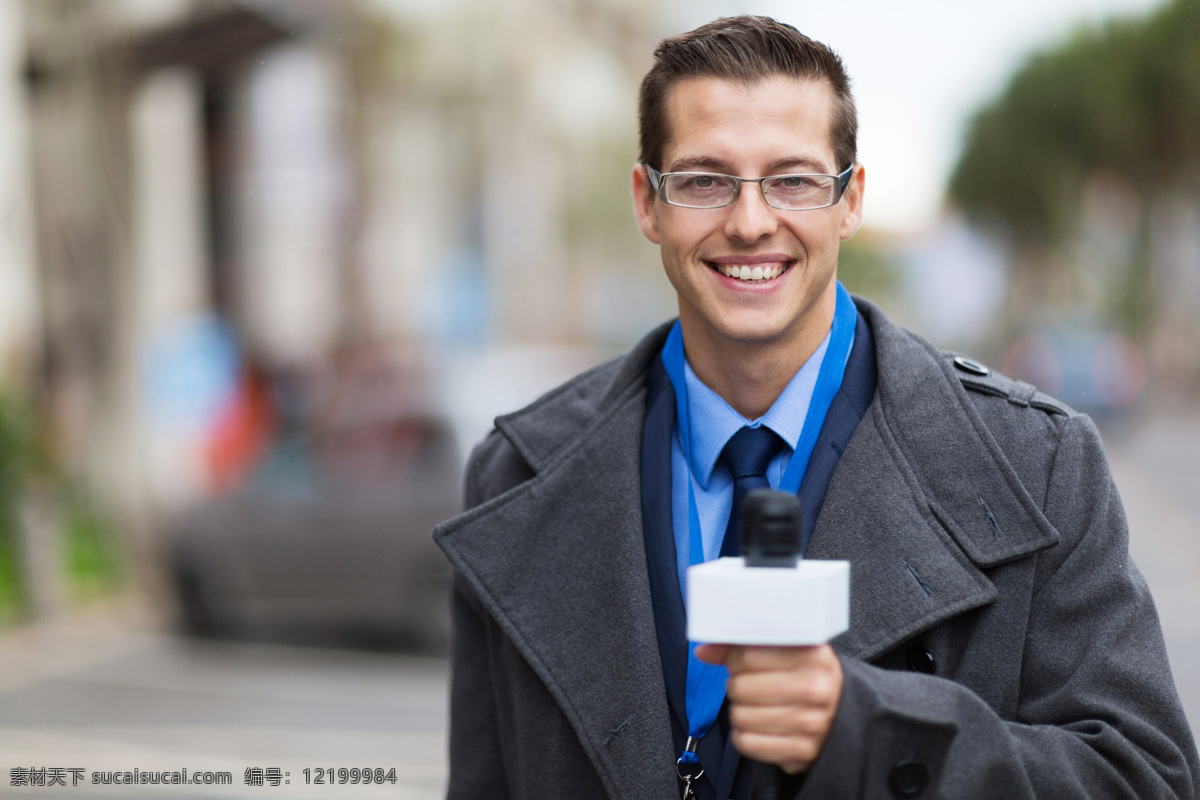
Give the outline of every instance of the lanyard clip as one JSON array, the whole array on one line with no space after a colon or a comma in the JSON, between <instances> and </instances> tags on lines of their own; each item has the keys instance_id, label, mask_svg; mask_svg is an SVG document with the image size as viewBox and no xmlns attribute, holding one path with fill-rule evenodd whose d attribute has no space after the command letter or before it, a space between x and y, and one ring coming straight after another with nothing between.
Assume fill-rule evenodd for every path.
<instances>
[{"instance_id":1,"label":"lanyard clip","mask_svg":"<svg viewBox=\"0 0 1200 800\"><path fill-rule=\"evenodd\" d=\"M700 763L696 751L700 740L690 735L686 742L684 752L677 761L677 773L680 779L685 781L690 786L691 782L697 779L705 773Z\"/></svg>"}]
</instances>

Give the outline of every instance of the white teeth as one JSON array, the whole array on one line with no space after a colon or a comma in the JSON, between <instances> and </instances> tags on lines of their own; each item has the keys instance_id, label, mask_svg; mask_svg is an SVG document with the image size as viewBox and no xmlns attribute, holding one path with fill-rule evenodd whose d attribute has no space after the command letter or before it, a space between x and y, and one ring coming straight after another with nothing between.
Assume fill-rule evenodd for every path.
<instances>
[{"instance_id":1,"label":"white teeth","mask_svg":"<svg viewBox=\"0 0 1200 800\"><path fill-rule=\"evenodd\" d=\"M770 267L741 265L727 265L718 265L718 270L723 274L728 277L745 281L752 281L771 280L781 275L784 270L783 266L775 265Z\"/></svg>"}]
</instances>

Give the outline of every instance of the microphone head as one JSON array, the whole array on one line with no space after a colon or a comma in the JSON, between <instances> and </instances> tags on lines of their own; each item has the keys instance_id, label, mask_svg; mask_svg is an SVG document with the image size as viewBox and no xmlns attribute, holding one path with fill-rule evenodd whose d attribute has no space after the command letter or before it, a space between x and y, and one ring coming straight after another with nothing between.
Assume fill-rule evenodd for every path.
<instances>
[{"instance_id":1,"label":"microphone head","mask_svg":"<svg viewBox=\"0 0 1200 800\"><path fill-rule=\"evenodd\" d=\"M758 567L795 567L799 559L801 539L801 506L796 494L763 488L752 491L747 494L742 504L739 534L740 547L747 566Z\"/></svg>"}]
</instances>

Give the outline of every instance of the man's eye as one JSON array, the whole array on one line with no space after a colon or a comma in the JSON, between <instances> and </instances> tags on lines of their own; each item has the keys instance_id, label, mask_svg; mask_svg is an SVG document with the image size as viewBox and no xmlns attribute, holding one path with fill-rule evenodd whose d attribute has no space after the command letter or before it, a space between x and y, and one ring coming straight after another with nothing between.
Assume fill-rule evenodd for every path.
<instances>
[{"instance_id":1,"label":"man's eye","mask_svg":"<svg viewBox=\"0 0 1200 800\"><path fill-rule=\"evenodd\" d=\"M704 189L710 188L714 186L716 182L714 177L710 175L700 175L692 177L691 181L691 186L695 188Z\"/></svg>"},{"instance_id":2,"label":"man's eye","mask_svg":"<svg viewBox=\"0 0 1200 800\"><path fill-rule=\"evenodd\" d=\"M804 176L794 175L781 178L778 183L782 188L791 189L803 188L812 185L812 181Z\"/></svg>"}]
</instances>

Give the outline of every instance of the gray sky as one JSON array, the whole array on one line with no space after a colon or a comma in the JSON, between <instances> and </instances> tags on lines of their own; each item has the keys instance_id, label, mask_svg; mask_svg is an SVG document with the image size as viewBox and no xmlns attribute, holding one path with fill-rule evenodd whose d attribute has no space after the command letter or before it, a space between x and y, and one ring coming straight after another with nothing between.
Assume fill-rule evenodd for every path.
<instances>
[{"instance_id":1,"label":"gray sky","mask_svg":"<svg viewBox=\"0 0 1200 800\"><path fill-rule=\"evenodd\" d=\"M691 0L681 9L683 30L718 16L755 12L773 16L832 46L843 57L852 79L860 116L859 155L867 170L866 226L908 232L926 229L938 216L945 183L957 157L965 127L975 109L997 95L1017 67L1031 53L1065 41L1083 24L1094 24L1112 16L1142 15L1163 4L1160 0L984 0L961 2L942 0L822 0Z\"/></svg>"}]
</instances>

